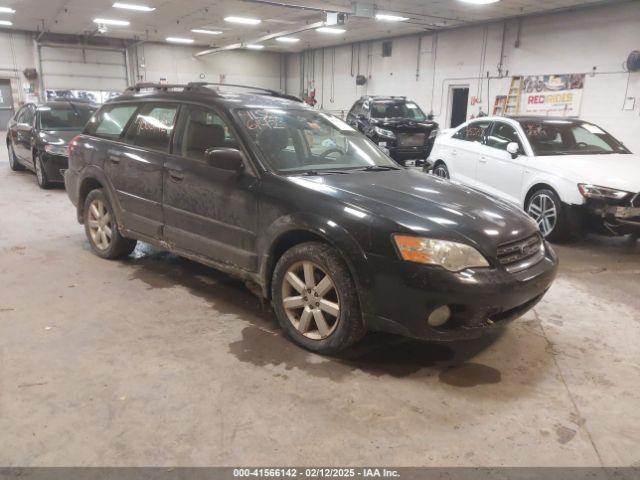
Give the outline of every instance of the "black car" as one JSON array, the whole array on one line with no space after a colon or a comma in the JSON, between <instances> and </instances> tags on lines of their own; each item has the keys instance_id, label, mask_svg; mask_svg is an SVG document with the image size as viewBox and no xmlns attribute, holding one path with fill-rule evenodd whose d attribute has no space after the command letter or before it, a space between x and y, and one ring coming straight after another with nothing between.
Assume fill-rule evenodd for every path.
<instances>
[{"instance_id":1,"label":"black car","mask_svg":"<svg viewBox=\"0 0 640 480\"><path fill-rule=\"evenodd\" d=\"M368 330L380 330L417 338L446 340L478 336L527 312L545 294L556 274L557 260L553 250L541 237L534 221L515 207L469 189L419 171L401 168L366 138L343 121L272 92L255 89L249 93L216 90L200 83L178 86L137 87L101 107L81 135L71 142L69 167L63 178L94 253L109 260L129 255L139 240L225 271L253 285L273 306L281 326L295 342L315 352L334 353L358 340Z\"/></svg>"},{"instance_id":2,"label":"black car","mask_svg":"<svg viewBox=\"0 0 640 480\"><path fill-rule=\"evenodd\" d=\"M407 100L406 97L384 97L364 96L354 104L347 116L347 123L363 133L368 137L390 156L399 163L406 166L423 163L428 158L436 136L438 132L438 124L428 118L415 102Z\"/></svg>"},{"instance_id":3,"label":"black car","mask_svg":"<svg viewBox=\"0 0 640 480\"><path fill-rule=\"evenodd\" d=\"M6 140L10 166L15 171L27 168L35 172L38 184L42 188L49 188L54 184L64 182L60 171L67 168L68 160L68 142L81 131L95 111L96 107L85 102L64 101L46 102L41 105L27 104L20 108L13 118L8 123Z\"/></svg>"}]
</instances>

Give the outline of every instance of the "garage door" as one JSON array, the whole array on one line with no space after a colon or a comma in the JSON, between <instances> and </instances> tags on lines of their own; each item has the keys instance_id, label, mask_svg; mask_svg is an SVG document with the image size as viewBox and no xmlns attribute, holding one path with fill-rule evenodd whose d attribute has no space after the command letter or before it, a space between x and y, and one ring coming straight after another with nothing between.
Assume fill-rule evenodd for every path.
<instances>
[{"instance_id":1,"label":"garage door","mask_svg":"<svg viewBox=\"0 0 640 480\"><path fill-rule=\"evenodd\" d=\"M80 90L103 91L123 91L127 85L127 70L124 50L113 50L89 48L76 48L53 46L41 46L40 51L42 66L42 75L45 90Z\"/></svg>"}]
</instances>

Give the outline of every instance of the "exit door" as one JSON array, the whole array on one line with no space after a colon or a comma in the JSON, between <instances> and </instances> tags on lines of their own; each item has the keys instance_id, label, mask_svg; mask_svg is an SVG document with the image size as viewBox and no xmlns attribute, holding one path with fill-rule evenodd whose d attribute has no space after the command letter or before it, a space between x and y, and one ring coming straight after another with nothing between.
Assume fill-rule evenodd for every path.
<instances>
[{"instance_id":1,"label":"exit door","mask_svg":"<svg viewBox=\"0 0 640 480\"><path fill-rule=\"evenodd\" d=\"M6 79L0 79L0 130L4 130L9 120L13 114L13 105L12 92L11 87L10 80Z\"/></svg>"},{"instance_id":2,"label":"exit door","mask_svg":"<svg viewBox=\"0 0 640 480\"><path fill-rule=\"evenodd\" d=\"M451 97L450 128L454 128L467 121L467 110L469 94L469 87L451 87Z\"/></svg>"}]
</instances>

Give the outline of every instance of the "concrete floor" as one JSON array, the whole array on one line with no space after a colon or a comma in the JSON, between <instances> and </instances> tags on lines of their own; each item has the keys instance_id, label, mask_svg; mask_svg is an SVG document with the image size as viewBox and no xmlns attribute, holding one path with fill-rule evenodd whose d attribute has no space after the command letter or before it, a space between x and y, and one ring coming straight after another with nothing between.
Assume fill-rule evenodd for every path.
<instances>
[{"instance_id":1,"label":"concrete floor","mask_svg":"<svg viewBox=\"0 0 640 480\"><path fill-rule=\"evenodd\" d=\"M466 343L428 344L375 334L341 359L325 358L305 352L283 338L274 319L242 285L213 270L142 246L128 261L109 262L92 255L64 190L40 191L32 173L11 173L3 152L0 167L0 466L248 465L551 466L640 466L640 246L625 239L590 238L572 246L557 247L563 265L557 282L537 308L496 337Z\"/></svg>"}]
</instances>

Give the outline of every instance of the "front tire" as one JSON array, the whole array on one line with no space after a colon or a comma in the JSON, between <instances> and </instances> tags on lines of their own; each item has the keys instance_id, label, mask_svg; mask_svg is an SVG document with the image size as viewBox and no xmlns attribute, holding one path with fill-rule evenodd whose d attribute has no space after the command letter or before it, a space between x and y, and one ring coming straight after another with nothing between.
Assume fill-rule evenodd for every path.
<instances>
[{"instance_id":1,"label":"front tire","mask_svg":"<svg viewBox=\"0 0 640 480\"><path fill-rule=\"evenodd\" d=\"M37 182L40 188L47 189L51 188L53 184L48 180L47 176L41 156L39 153L34 156L34 163Z\"/></svg>"},{"instance_id":2,"label":"front tire","mask_svg":"<svg viewBox=\"0 0 640 480\"><path fill-rule=\"evenodd\" d=\"M450 179L450 176L449 171L447 165L443 162L441 161L436 163L432 171L433 175L445 179Z\"/></svg>"},{"instance_id":3,"label":"front tire","mask_svg":"<svg viewBox=\"0 0 640 480\"><path fill-rule=\"evenodd\" d=\"M16 157L12 144L10 142L7 144L8 152L9 163L11 170L16 171L22 171L26 168L23 165L19 163Z\"/></svg>"},{"instance_id":4,"label":"front tire","mask_svg":"<svg viewBox=\"0 0 640 480\"><path fill-rule=\"evenodd\" d=\"M563 206L561 201L557 194L552 190L548 189L541 189L536 191L529 197L525 206L525 210L537 223L541 233L547 240L554 242L566 242L572 238L571 226L568 218L569 214Z\"/></svg>"},{"instance_id":5,"label":"front tire","mask_svg":"<svg viewBox=\"0 0 640 480\"><path fill-rule=\"evenodd\" d=\"M104 259L119 259L127 256L134 250L137 243L136 240L125 238L120 234L113 210L109 200L102 189L97 189L90 192L87 197L84 204L84 220L85 232L94 253Z\"/></svg>"},{"instance_id":6,"label":"front tire","mask_svg":"<svg viewBox=\"0 0 640 480\"><path fill-rule=\"evenodd\" d=\"M359 305L355 284L346 265L336 250L328 245L316 242L310 242L295 246L286 252L279 260L274 271L272 282L272 299L277 318L282 328L295 343L309 350L323 354L334 354L348 347L360 339L366 332Z\"/></svg>"}]
</instances>

